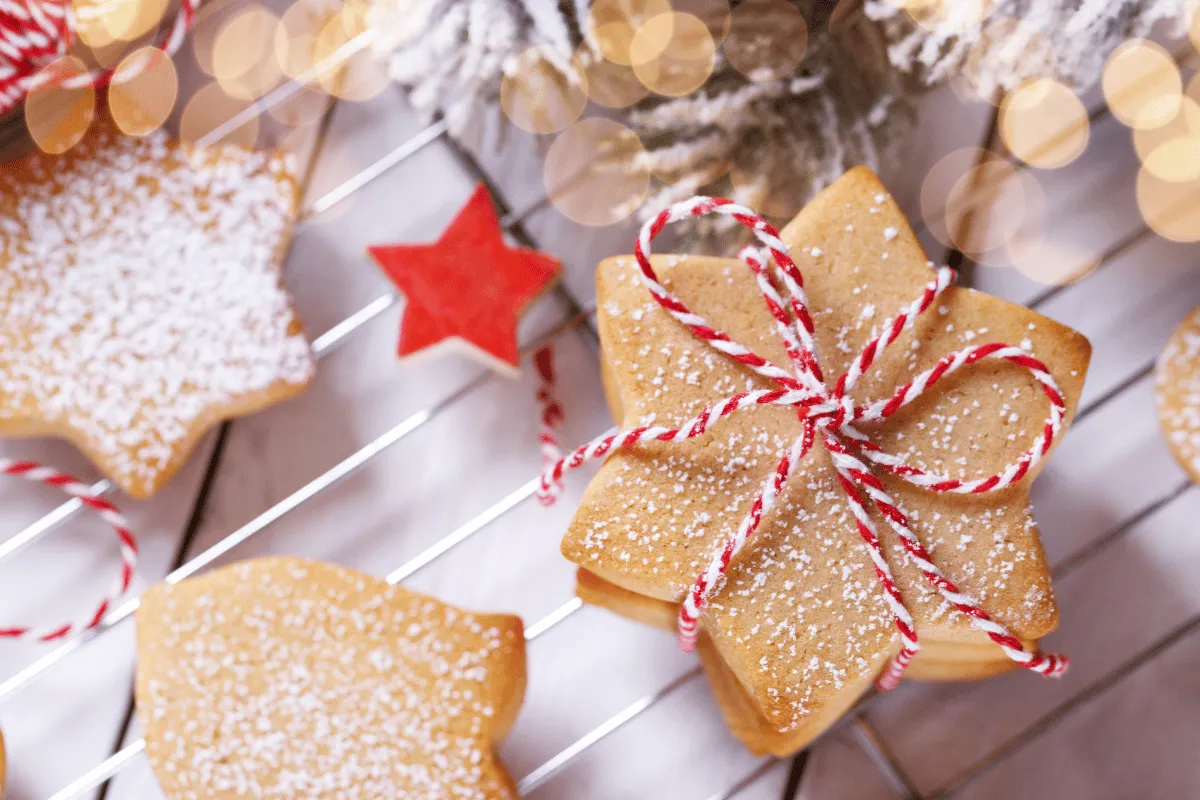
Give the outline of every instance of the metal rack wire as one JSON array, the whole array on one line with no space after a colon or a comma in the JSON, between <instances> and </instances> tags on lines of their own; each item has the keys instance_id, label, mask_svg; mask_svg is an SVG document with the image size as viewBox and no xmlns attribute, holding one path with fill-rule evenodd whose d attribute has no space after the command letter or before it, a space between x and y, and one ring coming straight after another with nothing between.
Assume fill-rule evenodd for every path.
<instances>
[{"instance_id":1,"label":"metal rack wire","mask_svg":"<svg viewBox=\"0 0 1200 800\"><path fill-rule=\"evenodd\" d=\"M467 397L492 378L486 372L469 381L438 402L411 415L169 574L164 581L173 584L192 576L311 499L363 467L374 458ZM523 777L517 785L522 795L536 789L592 747L700 676L699 666L675 676L667 685L629 704ZM534 496L535 482L530 479L387 575L390 585L403 582ZM440 122L427 127L371 165L307 205L301 221L328 210L445 135L447 126ZM111 611L98 626L80 637L60 645L0 684L0 703L17 692L61 660L131 617L141 602L135 596ZM289 81L209 134L201 144L217 141L370 45L370 35L362 34L294 81ZM1055 569L1058 577L1113 543L1138 523L1190 492L1193 485L1186 481L1148 503ZM396 303L396 294L382 295L316 338L311 345L315 358L323 358ZM839 725L852 724L865 749L900 794L917 797L917 792L883 746L862 708ZM145 751L143 740L126 746L55 794L52 800L66 800L105 783ZM1033 735L1033 730L1052 724L1079 701L1078 697L1043 716L1037 724L995 750L945 787L943 794L953 794ZM70 500L0 545L0 561L36 542L81 509L79 502ZM573 597L527 629L526 638L531 643L566 621L582 609L581 601ZM1146 378L1153 366L1148 363L1124 381L1079 410L1077 421L1084 420ZM707 800L728 800L765 776L778 761L766 757L730 786ZM521 352L526 355L542 342L585 326L595 309L575 309L574 313ZM1145 656L1143 652L1088 688L1083 694L1099 692L1136 668ZM1146 227L1129 235L1102 256L1101 268L1151 234ZM1146 651L1151 654L1200 626L1200 618L1193 618ZM544 199L523 210L504 216L504 227L516 230L525 218L544 203ZM1066 289L1052 286L1028 303L1038 309ZM91 487L97 494L112 491L109 481L99 481Z\"/></svg>"}]
</instances>

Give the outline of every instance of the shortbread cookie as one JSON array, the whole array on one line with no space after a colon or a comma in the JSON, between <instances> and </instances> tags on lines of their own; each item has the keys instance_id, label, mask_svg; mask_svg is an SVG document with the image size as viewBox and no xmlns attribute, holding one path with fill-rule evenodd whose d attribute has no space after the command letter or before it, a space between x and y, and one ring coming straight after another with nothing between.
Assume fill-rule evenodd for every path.
<instances>
[{"instance_id":1,"label":"shortbread cookie","mask_svg":"<svg viewBox=\"0 0 1200 800\"><path fill-rule=\"evenodd\" d=\"M296 168L289 156L221 146L201 151L158 134L142 139L127 138L107 127L98 127L65 156L33 154L3 167L0 184L0 436L55 435L71 440L132 497L151 496L181 465L206 431L220 421L254 412L301 391L310 381L314 363L289 297L280 284L280 269L297 211Z\"/></svg>"},{"instance_id":2,"label":"shortbread cookie","mask_svg":"<svg viewBox=\"0 0 1200 800\"><path fill-rule=\"evenodd\" d=\"M516 719L526 685L523 624L514 616L471 613L342 567L280 556L244 562L174 585L157 585L146 593L136 619L139 657L136 698L150 762L168 798L315 797L386 797L492 799L517 798L513 782L493 753Z\"/></svg>"},{"instance_id":3,"label":"shortbread cookie","mask_svg":"<svg viewBox=\"0 0 1200 800\"><path fill-rule=\"evenodd\" d=\"M1200 307L1191 312L1172 334L1158 359L1156 370L1156 397L1159 419L1163 434L1174 456L1195 482L1200 482Z\"/></svg>"},{"instance_id":4,"label":"shortbread cookie","mask_svg":"<svg viewBox=\"0 0 1200 800\"><path fill-rule=\"evenodd\" d=\"M983 679L1015 669L1016 665L992 641L984 644L940 641L925 636L921 641L921 649L904 675L909 679L946 681ZM576 595L586 603L609 610L625 618L664 630L674 632L677 628L680 604L636 594L606 581L582 568L577 573ZM1028 649L1036 648L1037 642L1022 643Z\"/></svg>"},{"instance_id":5,"label":"shortbread cookie","mask_svg":"<svg viewBox=\"0 0 1200 800\"><path fill-rule=\"evenodd\" d=\"M773 731L795 730L848 706L899 650L899 636L828 456L818 445L789 478L776 505L734 562L701 618L703 629ZM562 544L565 555L580 566L635 594L678 603L717 549L745 518L751 500L803 427L791 408L763 407L739 413L686 442L643 445L614 453L595 476ZM900 210L869 170L854 170L815 199L782 233L805 277L820 359L830 381L845 370L880 323L919 297L934 273ZM1036 468L1008 489L977 495L935 494L889 476L881 479L943 571L1021 640L1036 640L1056 627L1057 617L1047 566L1027 497ZM651 299L632 257L609 259L598 268L598 321L609 387L624 429L649 421L669 427L740 391L776 388L701 342ZM1045 392L1024 369L996 361L981 361L946 377L934 388L887 419L861 428L878 445L928 470L968 479L999 472L1042 433L1048 410ZM877 359L852 394L858 402L885 398L946 354L972 344L1000 341L1027 349L1047 364L1064 392L1068 422L1078 402L1091 349L1083 336L1032 311L968 289L951 288ZM716 327L778 364L790 363L752 276L740 261L667 255L653 260L663 284ZM929 586L886 525L879 525L886 556L922 639L984 645L990 642Z\"/></svg>"}]
</instances>

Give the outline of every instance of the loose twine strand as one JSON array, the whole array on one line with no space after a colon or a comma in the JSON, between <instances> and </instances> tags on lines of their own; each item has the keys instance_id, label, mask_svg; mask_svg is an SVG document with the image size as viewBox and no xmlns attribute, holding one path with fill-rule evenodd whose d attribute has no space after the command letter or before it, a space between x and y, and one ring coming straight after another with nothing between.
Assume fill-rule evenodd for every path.
<instances>
[{"instance_id":1,"label":"loose twine strand","mask_svg":"<svg viewBox=\"0 0 1200 800\"><path fill-rule=\"evenodd\" d=\"M112 607L129 590L135 571L138 553L137 543L128 523L113 503L91 492L88 486L69 475L30 461L20 461L0 458L0 474L20 477L55 488L79 500L84 507L92 511L113 528L119 543L121 558L119 574L108 594L103 598L92 613L82 620L41 628L22 626L0 628L0 638L36 640L42 642L58 641L99 625Z\"/></svg>"}]
</instances>

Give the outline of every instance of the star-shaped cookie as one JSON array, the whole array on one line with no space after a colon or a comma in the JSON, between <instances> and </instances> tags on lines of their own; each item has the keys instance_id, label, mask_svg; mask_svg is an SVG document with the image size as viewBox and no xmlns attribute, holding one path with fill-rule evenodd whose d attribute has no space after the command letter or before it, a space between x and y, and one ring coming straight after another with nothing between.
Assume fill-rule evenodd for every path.
<instances>
[{"instance_id":1,"label":"star-shaped cookie","mask_svg":"<svg viewBox=\"0 0 1200 800\"><path fill-rule=\"evenodd\" d=\"M142 139L126 138L110 127L96 126L78 146L63 156L33 154L3 167L0 185L0 436L56 435L70 440L130 495L141 498L152 494L178 469L205 432L220 421L254 412L304 389L312 376L313 362L298 319L280 282L280 268L297 210L295 168L288 156L223 146L201 151L158 134Z\"/></svg>"},{"instance_id":2,"label":"star-shaped cookie","mask_svg":"<svg viewBox=\"0 0 1200 800\"><path fill-rule=\"evenodd\" d=\"M828 454L819 444L789 478L774 509L735 560L700 619L712 647L763 719L776 731L797 730L841 715L899 651L900 639ZM792 408L763 407L739 413L688 442L641 445L614 453L595 476L563 541L564 555L604 581L645 598L677 603L746 515L752 499L803 427ZM819 357L830 381L844 371L878 325L920 296L934 272L901 212L872 173L857 168L821 194L782 233L806 280ZM776 388L697 339L652 299L632 257L604 261L598 271L599 327L606 385L614 415L624 429L647 422L672 427L736 392ZM945 574L1022 640L1037 640L1058 624L1048 571L1029 503L1030 475L1007 489L979 495L934 494L887 475L882 484L911 518L914 530ZM860 425L873 442L925 469L967 479L997 473L1031 445L1047 419L1046 394L1026 371L1002 362L981 361L948 376L923 396L882 422ZM952 288L876 361L852 394L857 402L884 398L944 355L968 345L997 340L1027 349L1048 364L1064 392L1069 420L1077 404L1091 350L1084 337L1029 310L968 289ZM690 256L656 256L653 266L667 287L720 330L778 364L789 363L754 278L741 262ZM922 642L999 650L927 583L888 526L880 524L885 553Z\"/></svg>"},{"instance_id":3,"label":"star-shaped cookie","mask_svg":"<svg viewBox=\"0 0 1200 800\"><path fill-rule=\"evenodd\" d=\"M506 373L516 373L520 359L517 337L518 318L530 304L556 280L561 271L561 263L549 254L527 249L507 245L487 188L480 184L442 236L432 245L373 245L368 252L407 299L397 352L401 358L447 343L460 344L492 366Z\"/></svg>"},{"instance_id":4,"label":"star-shaped cookie","mask_svg":"<svg viewBox=\"0 0 1200 800\"><path fill-rule=\"evenodd\" d=\"M514 722L523 698L525 675L523 624L517 617L471 613L346 568L279 556L243 562L173 586L159 585L147 591L137 615L138 663L136 698L150 763L166 795L173 799L267 797L516 800L514 784L492 751Z\"/></svg>"}]
</instances>

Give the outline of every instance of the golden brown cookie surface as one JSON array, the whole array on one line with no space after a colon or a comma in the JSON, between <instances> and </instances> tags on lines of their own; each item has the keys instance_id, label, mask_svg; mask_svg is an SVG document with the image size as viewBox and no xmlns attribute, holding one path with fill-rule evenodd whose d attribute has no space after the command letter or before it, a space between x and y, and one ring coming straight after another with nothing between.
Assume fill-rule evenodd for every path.
<instances>
[{"instance_id":1,"label":"golden brown cookie surface","mask_svg":"<svg viewBox=\"0 0 1200 800\"><path fill-rule=\"evenodd\" d=\"M789 479L778 504L737 559L702 619L716 649L775 728L782 730L821 716L827 704L841 704L845 687L868 684L899 646L897 634L827 454L818 447ZM563 543L566 557L604 579L636 593L676 602L746 513L752 498L801 429L792 410L763 407L739 414L685 443L642 446L612 455L593 480ZM804 274L822 363L830 380L844 370L878 325L918 296L933 274L906 220L872 174L857 169L822 194L782 233ZM949 577L1022 638L1034 640L1058 622L1046 565L1027 499L1031 476L1008 490L977 496L934 495L894 479L884 479L886 488L912 518L914 530ZM603 262L598 273L599 325L608 379L625 428L648 421L669 426L736 392L773 386L709 348L659 308L642 284L632 257ZM1046 419L1044 392L1023 370L994 361L965 368L884 422L862 427L875 442L925 468L968 479L998 472L1030 445ZM878 360L854 393L859 402L884 397L945 354L971 344L1000 341L1026 348L1049 365L1074 413L1091 349L1082 336L1026 309L966 289L952 289ZM745 265L722 259L664 256L654 261L661 279L691 308L753 350L780 364L788 363L764 304ZM987 642L927 584L885 525L879 525L887 556L920 634L943 641Z\"/></svg>"},{"instance_id":2,"label":"golden brown cookie surface","mask_svg":"<svg viewBox=\"0 0 1200 800\"><path fill-rule=\"evenodd\" d=\"M1200 307L1190 313L1172 334L1159 357L1156 367L1156 398L1159 420L1163 435L1176 459L1194 481L1200 481Z\"/></svg>"},{"instance_id":3,"label":"golden brown cookie surface","mask_svg":"<svg viewBox=\"0 0 1200 800\"><path fill-rule=\"evenodd\" d=\"M150 762L168 798L298 797L383 797L499 799L517 797L511 780L492 752L511 726L522 701L526 677L522 622L513 616L473 614L342 567L290 558L267 558L237 564L174 586L158 585L147 592L137 616L139 659L136 698Z\"/></svg>"},{"instance_id":4,"label":"golden brown cookie surface","mask_svg":"<svg viewBox=\"0 0 1200 800\"><path fill-rule=\"evenodd\" d=\"M63 157L34 154L5 166L0 176L0 436L55 435L68 438L129 494L140 498L152 494L176 471L203 434L218 421L253 412L302 390L310 379L314 363L288 296L280 284L280 267L299 202L293 167L286 156L224 146L201 152L157 134L143 139L127 138L101 125Z\"/></svg>"}]
</instances>

